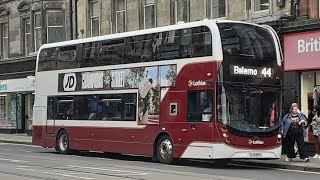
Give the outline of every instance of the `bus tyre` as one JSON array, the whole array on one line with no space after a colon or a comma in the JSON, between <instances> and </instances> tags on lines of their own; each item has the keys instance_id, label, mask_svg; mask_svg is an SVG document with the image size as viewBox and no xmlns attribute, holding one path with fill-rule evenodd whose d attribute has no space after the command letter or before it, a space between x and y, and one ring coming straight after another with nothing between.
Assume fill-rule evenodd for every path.
<instances>
[{"instance_id":1,"label":"bus tyre","mask_svg":"<svg viewBox=\"0 0 320 180\"><path fill-rule=\"evenodd\" d=\"M58 137L56 143L56 150L61 154L69 154L70 152L69 145L70 147L70 142L68 133L64 130L60 131L57 137Z\"/></svg>"},{"instance_id":2,"label":"bus tyre","mask_svg":"<svg viewBox=\"0 0 320 180\"><path fill-rule=\"evenodd\" d=\"M174 148L173 143L169 135L164 135L160 137L157 143L157 157L160 162L166 164L171 164L173 162L174 158L173 156L174 152Z\"/></svg>"}]
</instances>

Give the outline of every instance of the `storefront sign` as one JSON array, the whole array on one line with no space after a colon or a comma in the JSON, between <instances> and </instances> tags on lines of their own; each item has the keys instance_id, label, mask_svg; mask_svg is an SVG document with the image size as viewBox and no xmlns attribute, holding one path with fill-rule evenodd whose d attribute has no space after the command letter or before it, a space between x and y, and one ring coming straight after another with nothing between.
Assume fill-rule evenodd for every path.
<instances>
[{"instance_id":1,"label":"storefront sign","mask_svg":"<svg viewBox=\"0 0 320 180\"><path fill-rule=\"evenodd\" d=\"M285 71L302 70L320 69L320 31L313 31L311 32L307 32L285 35L284 38L284 65Z\"/></svg>"},{"instance_id":2,"label":"storefront sign","mask_svg":"<svg viewBox=\"0 0 320 180\"><path fill-rule=\"evenodd\" d=\"M0 93L20 92L30 92L35 91L35 80L33 76L32 78L14 79L2 81L0 81Z\"/></svg>"}]
</instances>

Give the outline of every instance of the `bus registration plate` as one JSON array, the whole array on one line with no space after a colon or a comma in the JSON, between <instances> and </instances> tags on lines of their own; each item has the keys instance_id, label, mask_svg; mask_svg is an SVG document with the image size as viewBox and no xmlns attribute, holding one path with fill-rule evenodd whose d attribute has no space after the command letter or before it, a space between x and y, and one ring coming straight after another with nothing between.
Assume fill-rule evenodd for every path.
<instances>
[{"instance_id":1,"label":"bus registration plate","mask_svg":"<svg viewBox=\"0 0 320 180\"><path fill-rule=\"evenodd\" d=\"M249 157L255 157L253 158L262 157L262 153L249 153Z\"/></svg>"}]
</instances>

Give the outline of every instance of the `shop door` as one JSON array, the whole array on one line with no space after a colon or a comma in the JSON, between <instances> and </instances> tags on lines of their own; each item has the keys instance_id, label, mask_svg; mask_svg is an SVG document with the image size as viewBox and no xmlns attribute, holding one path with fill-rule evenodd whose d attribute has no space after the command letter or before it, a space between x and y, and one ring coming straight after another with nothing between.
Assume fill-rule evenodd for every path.
<instances>
[{"instance_id":1,"label":"shop door","mask_svg":"<svg viewBox=\"0 0 320 180\"><path fill-rule=\"evenodd\" d=\"M25 95L23 94L17 94L16 99L16 112L17 114L16 119L17 125L17 129L20 133L23 132L24 132L25 128L25 109L24 105L25 101Z\"/></svg>"}]
</instances>

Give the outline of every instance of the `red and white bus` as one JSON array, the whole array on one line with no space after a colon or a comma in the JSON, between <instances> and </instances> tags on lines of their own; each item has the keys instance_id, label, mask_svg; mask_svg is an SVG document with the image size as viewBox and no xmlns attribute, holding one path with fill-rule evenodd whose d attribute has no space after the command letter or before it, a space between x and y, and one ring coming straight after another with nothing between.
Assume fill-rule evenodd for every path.
<instances>
[{"instance_id":1,"label":"red and white bus","mask_svg":"<svg viewBox=\"0 0 320 180\"><path fill-rule=\"evenodd\" d=\"M279 131L281 112L282 56L278 37L271 27L242 22L218 20L204 20L199 22L181 23L176 25L76 40L43 45L39 51L37 61L33 132L33 143L48 148L54 148L61 153L68 153L74 150L87 150L151 156L163 163L171 163L174 158L219 159L248 158L279 158L281 153L281 137Z\"/></svg>"}]
</instances>

